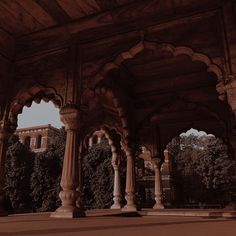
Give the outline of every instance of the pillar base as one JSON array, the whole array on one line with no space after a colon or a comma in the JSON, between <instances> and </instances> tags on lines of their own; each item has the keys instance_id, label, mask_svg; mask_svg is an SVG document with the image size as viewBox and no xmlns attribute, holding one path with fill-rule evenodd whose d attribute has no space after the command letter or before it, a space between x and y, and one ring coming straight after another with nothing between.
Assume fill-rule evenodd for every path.
<instances>
[{"instance_id":1,"label":"pillar base","mask_svg":"<svg viewBox=\"0 0 236 236\"><path fill-rule=\"evenodd\" d=\"M114 204L109 208L112 209L121 209L123 207L119 204Z\"/></svg>"},{"instance_id":2,"label":"pillar base","mask_svg":"<svg viewBox=\"0 0 236 236\"><path fill-rule=\"evenodd\" d=\"M8 212L4 210L0 209L0 217L8 216Z\"/></svg>"},{"instance_id":3,"label":"pillar base","mask_svg":"<svg viewBox=\"0 0 236 236\"><path fill-rule=\"evenodd\" d=\"M123 209L122 207L122 211L126 211L129 212L133 211L137 211L137 207L134 205L126 205L126 207L125 205Z\"/></svg>"},{"instance_id":4,"label":"pillar base","mask_svg":"<svg viewBox=\"0 0 236 236\"><path fill-rule=\"evenodd\" d=\"M5 199L4 194L0 194L0 216L8 216L8 212L5 207Z\"/></svg>"},{"instance_id":5,"label":"pillar base","mask_svg":"<svg viewBox=\"0 0 236 236\"><path fill-rule=\"evenodd\" d=\"M57 218L74 218L85 217L85 213L82 209L75 207L64 207L62 206L60 207L54 212L50 215L50 217Z\"/></svg>"},{"instance_id":6,"label":"pillar base","mask_svg":"<svg viewBox=\"0 0 236 236\"><path fill-rule=\"evenodd\" d=\"M157 210L161 210L165 209L164 205L159 203L158 204L156 203L153 207L153 209Z\"/></svg>"}]
</instances>

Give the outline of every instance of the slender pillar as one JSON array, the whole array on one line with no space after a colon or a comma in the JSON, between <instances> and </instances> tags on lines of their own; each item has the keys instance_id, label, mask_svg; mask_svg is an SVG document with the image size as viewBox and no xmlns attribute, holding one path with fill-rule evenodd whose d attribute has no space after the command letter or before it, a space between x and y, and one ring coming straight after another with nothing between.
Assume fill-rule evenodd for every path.
<instances>
[{"instance_id":1,"label":"slender pillar","mask_svg":"<svg viewBox=\"0 0 236 236\"><path fill-rule=\"evenodd\" d=\"M114 182L113 199L114 203L111 207L111 209L121 209L121 188L120 175L119 164L113 163L112 163L114 171Z\"/></svg>"},{"instance_id":2,"label":"slender pillar","mask_svg":"<svg viewBox=\"0 0 236 236\"><path fill-rule=\"evenodd\" d=\"M5 199L4 187L5 183L5 163L7 147L8 140L11 134L11 133L8 128L9 128L7 124L3 122L1 122L0 125L0 216L7 216L8 214L7 210L5 207L4 201Z\"/></svg>"},{"instance_id":3,"label":"slender pillar","mask_svg":"<svg viewBox=\"0 0 236 236\"><path fill-rule=\"evenodd\" d=\"M79 179L78 164L78 155L79 141L78 137L79 125L79 118L80 114L78 109L73 105L68 105L60 109L60 117L62 122L64 123L67 134L65 152L63 166L61 181L60 183L62 190L59 195L61 200L61 206L50 216L61 218L73 218L81 216L81 210L76 205L76 201L80 193L76 189L78 186Z\"/></svg>"},{"instance_id":4,"label":"slender pillar","mask_svg":"<svg viewBox=\"0 0 236 236\"><path fill-rule=\"evenodd\" d=\"M156 202L154 206L153 205L153 209L158 209L156 210L164 209L162 193L163 192L162 189L161 172L160 170L161 164L161 160L158 158L153 158L153 163L155 174L155 200Z\"/></svg>"},{"instance_id":5,"label":"slender pillar","mask_svg":"<svg viewBox=\"0 0 236 236\"><path fill-rule=\"evenodd\" d=\"M100 135L98 135L97 138L97 144L100 144L102 140L102 136Z\"/></svg>"},{"instance_id":6,"label":"slender pillar","mask_svg":"<svg viewBox=\"0 0 236 236\"><path fill-rule=\"evenodd\" d=\"M127 203L122 210L127 211L137 211L137 208L135 202L135 180L134 161L134 155L133 157L131 148L127 147L126 146L125 151L127 159L127 163L126 178L126 194L125 198L127 202Z\"/></svg>"},{"instance_id":7,"label":"slender pillar","mask_svg":"<svg viewBox=\"0 0 236 236\"><path fill-rule=\"evenodd\" d=\"M89 139L89 147L92 147L93 145L93 138L91 136Z\"/></svg>"},{"instance_id":8,"label":"slender pillar","mask_svg":"<svg viewBox=\"0 0 236 236\"><path fill-rule=\"evenodd\" d=\"M83 150L82 140L81 140L79 151L78 162L79 178L78 185L76 191L78 192L78 196L76 201L76 205L80 212L80 214L78 215L82 216L80 217L85 216L83 201L83 197L82 190L83 184L82 167Z\"/></svg>"}]
</instances>

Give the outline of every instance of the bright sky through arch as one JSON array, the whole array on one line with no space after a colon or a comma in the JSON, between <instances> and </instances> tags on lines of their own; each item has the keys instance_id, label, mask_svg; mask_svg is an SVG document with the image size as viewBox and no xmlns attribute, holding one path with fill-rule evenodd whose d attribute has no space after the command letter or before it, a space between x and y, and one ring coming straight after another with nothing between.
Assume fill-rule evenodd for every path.
<instances>
[{"instance_id":1,"label":"bright sky through arch","mask_svg":"<svg viewBox=\"0 0 236 236\"><path fill-rule=\"evenodd\" d=\"M50 124L55 127L60 129L62 125L63 126L62 122L60 120L59 113L59 109L55 107L53 103L51 102L46 103L42 101L40 102L42 103L38 104L37 105L34 101L32 104L29 108L25 106L22 113L18 115L18 128L23 128L36 126L41 125L45 125Z\"/></svg>"},{"instance_id":2,"label":"bright sky through arch","mask_svg":"<svg viewBox=\"0 0 236 236\"><path fill-rule=\"evenodd\" d=\"M211 134L208 134L204 131L199 131L193 128L192 128L190 129L184 133L181 133L180 136L187 136L191 135L200 136L215 136Z\"/></svg>"}]
</instances>

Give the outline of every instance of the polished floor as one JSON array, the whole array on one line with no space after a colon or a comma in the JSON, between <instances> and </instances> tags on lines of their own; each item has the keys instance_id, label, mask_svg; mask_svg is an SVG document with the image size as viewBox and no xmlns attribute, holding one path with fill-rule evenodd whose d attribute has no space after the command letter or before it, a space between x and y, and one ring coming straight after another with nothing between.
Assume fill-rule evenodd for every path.
<instances>
[{"instance_id":1,"label":"polished floor","mask_svg":"<svg viewBox=\"0 0 236 236\"><path fill-rule=\"evenodd\" d=\"M74 235L83 236L140 236L202 236L236 236L236 219L234 218L199 217L169 216L139 216L139 217L123 215L124 216L114 216L110 215L104 216L100 216L96 214L91 214L88 217L76 219L60 219L50 218L48 214L36 214L14 215L0 218L0 236L36 236L40 235L51 236L76 236Z\"/></svg>"}]
</instances>

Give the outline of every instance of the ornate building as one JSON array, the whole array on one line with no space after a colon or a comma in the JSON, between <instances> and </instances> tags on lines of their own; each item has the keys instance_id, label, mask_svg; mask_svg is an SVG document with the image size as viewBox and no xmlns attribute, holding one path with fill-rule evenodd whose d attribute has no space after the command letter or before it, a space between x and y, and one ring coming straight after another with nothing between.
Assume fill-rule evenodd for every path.
<instances>
[{"instance_id":1,"label":"ornate building","mask_svg":"<svg viewBox=\"0 0 236 236\"><path fill-rule=\"evenodd\" d=\"M19 137L20 141L26 145L26 146L30 147L32 151L37 152L42 152L48 149L49 144L53 143L53 141L56 135L58 134L59 130L49 124L47 125L46 125L31 127L18 129L17 128L16 133Z\"/></svg>"},{"instance_id":2,"label":"ornate building","mask_svg":"<svg viewBox=\"0 0 236 236\"><path fill-rule=\"evenodd\" d=\"M82 173L80 167L83 160L83 154L88 147L90 138L98 131L107 137L112 149L112 162L114 169L114 208L121 208L125 211L137 211L135 196L135 173L134 159L140 146L144 147L151 159L155 175L155 202L154 209L163 209L160 170L164 157L164 150L171 139L187 129L194 128L210 133L225 140L231 151L231 157L235 157L236 141L235 123L236 101L236 0L125 0L103 1L99 0L87 1L82 0L52 1L0 1L0 182L0 213L5 214L3 202L4 168L7 141L10 134L15 132L18 114L22 112L23 106L30 106L32 102L51 101L60 108L60 115L67 132L67 138L61 182L61 205L52 216L72 218L84 215L81 206ZM126 205L121 207L121 196L119 176L120 151L126 153Z\"/></svg>"}]
</instances>

